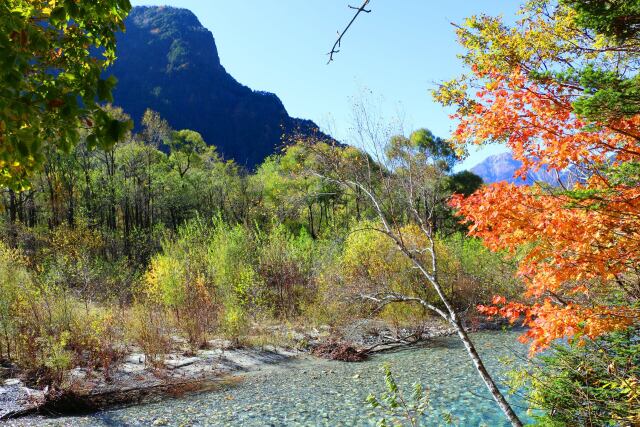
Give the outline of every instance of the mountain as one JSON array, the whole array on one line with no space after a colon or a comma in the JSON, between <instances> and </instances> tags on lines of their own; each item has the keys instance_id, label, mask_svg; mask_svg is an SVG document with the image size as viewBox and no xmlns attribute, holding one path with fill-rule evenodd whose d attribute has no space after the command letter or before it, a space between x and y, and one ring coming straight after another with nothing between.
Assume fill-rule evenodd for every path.
<instances>
[{"instance_id":1,"label":"mountain","mask_svg":"<svg viewBox=\"0 0 640 427\"><path fill-rule=\"evenodd\" d=\"M558 185L558 176L553 172L543 168L536 172L529 172L525 180L515 177L515 172L523 165L520 161L513 158L511 153L507 152L490 156L477 165L473 167L470 171L480 176L486 184L505 181L519 185L529 185L535 182L544 182L553 185ZM568 173L564 172L560 174L560 179L566 184L569 178Z\"/></svg>"},{"instance_id":2,"label":"mountain","mask_svg":"<svg viewBox=\"0 0 640 427\"><path fill-rule=\"evenodd\" d=\"M126 21L126 32L118 34L117 47L118 60L106 73L115 75L118 79L118 84L114 92L115 103L129 113L138 125L144 112L147 108L157 111L176 129L191 129L200 132L207 143L215 145L224 156L250 168L258 164L280 146L283 132L299 131L303 133L313 133L317 128L314 122L290 117L280 99L273 93L254 91L238 82L222 67L213 34L202 26L195 15L190 10L162 6L158 7L134 7Z\"/></svg>"}]
</instances>

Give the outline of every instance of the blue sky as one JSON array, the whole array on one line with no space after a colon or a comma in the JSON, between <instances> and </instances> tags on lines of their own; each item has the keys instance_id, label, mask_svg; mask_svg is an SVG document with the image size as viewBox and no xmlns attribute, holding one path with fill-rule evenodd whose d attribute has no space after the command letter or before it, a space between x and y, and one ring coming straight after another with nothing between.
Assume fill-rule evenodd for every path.
<instances>
[{"instance_id":1,"label":"blue sky","mask_svg":"<svg viewBox=\"0 0 640 427\"><path fill-rule=\"evenodd\" d=\"M466 17L481 13L512 18L520 2L513 0L372 0L370 6L373 12L360 17L345 38L341 51L331 65L326 65L326 54L335 40L336 34L352 17L353 11L348 8L349 0L133 0L133 5L154 5L163 4L190 9L214 35L223 67L240 82L256 90L264 90L276 93L292 116L311 119L323 127L331 125L333 133L340 140L349 135L352 102L363 92L372 92L386 115L394 115L400 111L407 129L426 127L439 136L449 136L454 126L447 111L433 101L429 93L436 82L451 78L462 72L461 64L456 55L461 52L450 22L461 22ZM461 166L471 167L490 154L505 151L502 146L485 147L472 155ZM361 0L350 0L354 4Z\"/></svg>"}]
</instances>

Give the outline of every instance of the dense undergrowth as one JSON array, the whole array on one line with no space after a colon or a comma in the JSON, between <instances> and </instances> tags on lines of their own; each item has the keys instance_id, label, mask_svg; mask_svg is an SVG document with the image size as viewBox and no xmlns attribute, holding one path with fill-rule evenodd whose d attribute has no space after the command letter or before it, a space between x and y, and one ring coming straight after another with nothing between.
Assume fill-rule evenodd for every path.
<instances>
[{"instance_id":1,"label":"dense undergrowth","mask_svg":"<svg viewBox=\"0 0 640 427\"><path fill-rule=\"evenodd\" d=\"M186 340L193 351L206 347L209 340L220 336L241 345L258 341L262 325L282 323L315 326L323 324L338 326L370 315L376 307L361 300L358 295L367 292L374 293L388 288L437 303L437 297L426 291L415 271L388 241L375 232L352 233L345 239L313 239L303 227L297 235L279 224L267 230L243 225L232 226L217 219L194 218L173 232L167 231L160 244L161 250L151 258L148 267L141 269L124 259L109 262L99 255L104 248L104 240L83 226L40 232L30 231L29 238L39 242L39 247L27 257L24 250L0 244L0 355L4 361L14 363L36 382L60 382L65 371L79 365L101 370L106 377L127 349L136 346L145 354L149 363L162 365L163 355L171 351L174 337L179 336ZM449 292L461 309L488 300L494 282L508 283L511 269L500 257L487 251L476 241L455 234L438 241L443 276ZM396 326L416 324L429 315L418 305L390 305L375 315ZM65 246L58 237L62 234L76 245ZM354 222L354 230L363 225Z\"/></svg>"},{"instance_id":2,"label":"dense undergrowth","mask_svg":"<svg viewBox=\"0 0 640 427\"><path fill-rule=\"evenodd\" d=\"M35 383L61 383L67 370L79 366L100 370L107 379L120 358L134 347L146 353L148 363L159 366L178 338L186 340L191 352L207 346L211 338L225 338L237 344L276 342L266 325L341 326L363 317L376 316L395 326L416 325L429 315L420 304L394 304L379 308L361 297L389 291L419 297L437 306L440 302L409 261L377 227L378 219L362 195L305 172L315 166L302 147L294 145L281 154L269 158L252 175L223 160L193 131L174 132L156 113L146 113L142 130L108 152L90 151L80 144L74 152L51 155L30 190L18 193L11 191L4 194L3 241L0 245L0 359L20 369ZM439 261L437 272L448 296L462 312L488 301L498 288L503 293L516 295L521 285L513 276L514 262L487 250L478 240L466 238L445 202L453 191L471 192L482 182L471 173L451 174L447 162L430 166L432 199L423 203L434 212L434 225L438 227L436 249ZM401 232L417 245L424 245L425 235L408 220ZM357 158L357 149L338 149L346 159ZM112 109L109 114L122 115L118 109Z\"/></svg>"}]
</instances>

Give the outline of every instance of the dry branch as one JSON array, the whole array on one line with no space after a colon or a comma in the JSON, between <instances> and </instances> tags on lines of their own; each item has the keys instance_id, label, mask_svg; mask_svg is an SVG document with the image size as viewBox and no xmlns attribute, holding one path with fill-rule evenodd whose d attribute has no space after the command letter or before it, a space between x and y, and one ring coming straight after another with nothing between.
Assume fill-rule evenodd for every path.
<instances>
[{"instance_id":1,"label":"dry branch","mask_svg":"<svg viewBox=\"0 0 640 427\"><path fill-rule=\"evenodd\" d=\"M330 52L327 54L329 57L327 64L330 64L333 60L334 54L338 53L341 46L342 39L357 18L361 13L370 13L371 11L370 9L366 9L366 7L370 2L370 0L365 0L360 7L356 7L349 5L348 7L357 11L351 20L342 32L338 32L338 37L333 46Z\"/></svg>"}]
</instances>

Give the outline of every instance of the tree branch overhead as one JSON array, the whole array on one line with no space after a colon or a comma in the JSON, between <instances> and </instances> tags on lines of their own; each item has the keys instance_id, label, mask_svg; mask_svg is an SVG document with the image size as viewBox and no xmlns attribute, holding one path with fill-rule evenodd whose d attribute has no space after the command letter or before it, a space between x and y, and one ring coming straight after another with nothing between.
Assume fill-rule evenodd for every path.
<instances>
[{"instance_id":1,"label":"tree branch overhead","mask_svg":"<svg viewBox=\"0 0 640 427\"><path fill-rule=\"evenodd\" d=\"M352 25L361 13L370 13L372 9L365 9L370 2L370 0L365 0L360 7L348 5L350 9L356 10L355 14L351 20L342 32L338 32L338 36L330 52L327 54L329 57L327 64L330 64L334 59L334 55L340 52L340 50L342 39Z\"/></svg>"}]
</instances>

